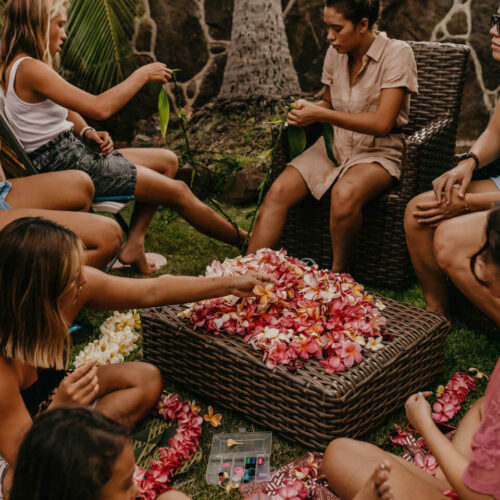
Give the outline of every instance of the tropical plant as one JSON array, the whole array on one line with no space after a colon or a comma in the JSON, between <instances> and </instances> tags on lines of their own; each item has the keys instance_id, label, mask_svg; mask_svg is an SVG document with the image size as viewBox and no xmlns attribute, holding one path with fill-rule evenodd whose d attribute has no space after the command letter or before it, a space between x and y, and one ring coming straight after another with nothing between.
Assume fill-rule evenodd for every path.
<instances>
[{"instance_id":1,"label":"tropical plant","mask_svg":"<svg viewBox=\"0 0 500 500\"><path fill-rule=\"evenodd\" d=\"M134 33L134 22L137 12L138 0L71 0L68 12L68 23L67 28L68 38L63 47L61 58L63 68L71 73L71 81L91 92L101 92L116 84L128 76L135 68L135 58L130 44Z\"/></svg>"}]
</instances>

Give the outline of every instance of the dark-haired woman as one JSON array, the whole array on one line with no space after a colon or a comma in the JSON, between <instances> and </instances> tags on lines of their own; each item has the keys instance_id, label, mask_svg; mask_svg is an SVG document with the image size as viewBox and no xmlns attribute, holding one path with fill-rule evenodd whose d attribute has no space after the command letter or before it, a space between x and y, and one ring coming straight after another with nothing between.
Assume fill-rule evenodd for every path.
<instances>
[{"instance_id":1,"label":"dark-haired woman","mask_svg":"<svg viewBox=\"0 0 500 500\"><path fill-rule=\"evenodd\" d=\"M500 157L500 105L498 105L486 129L472 147L470 153L454 168L434 180L432 191L417 196L408 205L405 216L405 227L409 252L423 291L427 309L449 315L447 295L448 291L447 276L479 308L500 325L500 301L477 283L470 270L469 259L484 243L484 229L487 217L487 210L495 203L500 201L500 177L471 181L475 172ZM492 39L492 54L495 61L500 61L500 15L492 16L492 24L490 32ZM500 240L496 248L500 248Z\"/></svg>"},{"instance_id":2,"label":"dark-haired woman","mask_svg":"<svg viewBox=\"0 0 500 500\"><path fill-rule=\"evenodd\" d=\"M0 294L0 456L0 465L15 467L19 444L32 424L32 417L42 411L68 405L93 405L108 417L131 426L144 416L157 401L161 393L162 383L158 369L150 364L137 362L98 366L90 362L69 374L66 373L70 342L68 328L83 307L96 310L110 310L146 307L189 302L225 295L251 296L255 285L263 285L272 279L263 275L252 275L212 278L162 275L156 278L132 279L113 276L84 265L82 242L69 230L49 220L37 218L21 218L7 225L0 233L0 290L5 292ZM3 487L8 486L12 472L8 472Z\"/></svg>"},{"instance_id":3,"label":"dark-haired woman","mask_svg":"<svg viewBox=\"0 0 500 500\"><path fill-rule=\"evenodd\" d=\"M359 500L391 499L400 500L429 500L451 498L463 500L500 500L500 358L489 381L485 396L476 401L462 419L451 441L439 430L433 420L431 407L425 399L433 393L425 392L412 395L407 401L405 407L409 422L421 434L438 463L434 476L408 462L369 443L343 438L334 440L328 447L325 454L324 469L331 487L344 500L354 499ZM500 301L500 207L488 213L486 229L482 234L487 243L477 254L466 261L477 281L477 286Z\"/></svg>"},{"instance_id":4,"label":"dark-haired woman","mask_svg":"<svg viewBox=\"0 0 500 500\"><path fill-rule=\"evenodd\" d=\"M322 80L325 88L322 101L315 103L299 100L288 116L288 124L295 126L306 126L316 121L333 125L335 134L334 153L341 166L336 167L328 156L323 138L292 161L273 184L266 196L249 243L248 253L252 253L262 247L274 247L279 241L289 209L309 193L319 200L332 185L330 226L333 251L333 270L337 272L348 271L349 257L362 223L362 206L392 186L401 174L401 162L403 147L403 135L396 130L408 123L410 94L417 92L417 78L416 65L412 50L406 43L388 38L374 29L379 13L379 0L327 0L324 15L330 47L325 58Z\"/></svg>"},{"instance_id":5,"label":"dark-haired woman","mask_svg":"<svg viewBox=\"0 0 500 500\"><path fill-rule=\"evenodd\" d=\"M21 444L11 493L10 500L134 500L139 492L133 478L135 467L135 460L127 428L121 424L111 420L94 410L67 407L47 412L39 416ZM160 496L156 500L188 500L187 496L179 492L171 491Z\"/></svg>"}]
</instances>

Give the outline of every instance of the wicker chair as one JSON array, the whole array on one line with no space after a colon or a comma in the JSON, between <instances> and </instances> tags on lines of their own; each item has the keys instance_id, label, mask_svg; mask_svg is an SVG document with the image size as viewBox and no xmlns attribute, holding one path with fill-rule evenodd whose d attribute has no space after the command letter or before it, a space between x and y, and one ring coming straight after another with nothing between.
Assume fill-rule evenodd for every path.
<instances>
[{"instance_id":1,"label":"wicker chair","mask_svg":"<svg viewBox=\"0 0 500 500\"><path fill-rule=\"evenodd\" d=\"M417 194L431 188L432 180L452 166L466 65L469 55L469 48L462 45L425 42L409 42L414 52L418 69L419 95L412 97L409 125L405 128L405 147L402 178L396 187L365 207L363 227L352 262L352 273L358 281L389 288L401 288L408 285L413 272L406 246L404 226L404 214L407 203ZM321 267L330 268L332 257L331 242L329 230L330 206L330 191L318 202L310 196L289 212L281 244L293 256L313 258ZM287 141L285 137L275 155L274 168L275 176L285 167L288 161ZM308 132L308 144L319 136L313 130ZM274 138L277 132L273 130Z\"/></svg>"}]
</instances>

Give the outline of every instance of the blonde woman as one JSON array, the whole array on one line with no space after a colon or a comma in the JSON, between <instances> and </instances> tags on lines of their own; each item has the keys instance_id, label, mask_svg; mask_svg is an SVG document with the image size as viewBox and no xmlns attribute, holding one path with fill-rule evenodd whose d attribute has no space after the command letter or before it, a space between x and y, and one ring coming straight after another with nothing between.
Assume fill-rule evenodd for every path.
<instances>
[{"instance_id":1,"label":"blonde woman","mask_svg":"<svg viewBox=\"0 0 500 500\"><path fill-rule=\"evenodd\" d=\"M91 362L66 376L69 341L68 328L82 307L100 310L137 308L187 302L231 294L248 297L255 286L269 280L266 276L252 275L223 278L208 278L165 276L139 280L112 276L83 265L83 249L81 241L69 230L51 221L37 218L21 218L11 223L0 232L0 290L5 292L0 295L0 454L4 459L4 474L0 466L0 477L6 474L4 493L10 483L12 472L6 470L7 464L15 466L19 444L32 424L32 416L44 410L70 404L93 405L108 417L131 426L146 414L159 397L162 386L159 371L151 365L143 363L128 363L97 367Z\"/></svg>"},{"instance_id":2,"label":"blonde woman","mask_svg":"<svg viewBox=\"0 0 500 500\"><path fill-rule=\"evenodd\" d=\"M64 0L10 0L6 6L0 54L0 78L5 90L5 113L36 167L41 172L76 169L89 173L95 186L97 196L134 195L137 201L131 222L129 239L119 255L120 262L133 265L141 272L148 275L155 265L146 259L144 248L145 233L157 207L161 205L171 207L200 231L227 243L236 244L239 238L233 226L196 198L184 183L172 179L177 172L177 159L174 153L165 149L125 149L115 152L109 133L96 131L87 125L83 116L98 120L106 119L120 109L148 82L167 83L173 72L163 63L153 63L141 67L122 83L98 95L92 95L68 83L51 68L51 60L59 52L66 38L65 27L67 20ZM90 145L100 148L100 154L94 151Z\"/></svg>"}]
</instances>

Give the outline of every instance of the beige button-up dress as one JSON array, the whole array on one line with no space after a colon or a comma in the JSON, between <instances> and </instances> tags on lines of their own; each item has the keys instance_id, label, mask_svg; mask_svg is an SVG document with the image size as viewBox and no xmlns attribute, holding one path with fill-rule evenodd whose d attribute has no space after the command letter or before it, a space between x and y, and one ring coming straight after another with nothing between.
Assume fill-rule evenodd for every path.
<instances>
[{"instance_id":1,"label":"beige button-up dress","mask_svg":"<svg viewBox=\"0 0 500 500\"><path fill-rule=\"evenodd\" d=\"M395 129L399 129L408 123L410 104L410 94L418 92L417 70L412 48L403 41L388 39L384 33L378 33L363 60L363 64L353 86L350 86L348 55L338 53L333 47L329 47L325 58L322 79L322 83L330 87L332 106L334 110L351 113L373 112L377 110L381 90L387 88L405 88L406 92L400 112L396 120ZM378 163L398 180L401 174L401 164L403 149L403 134L395 131L384 137L378 137L354 132L334 126L334 153L341 166L336 167L327 156L325 143L323 137L289 163L301 173L314 198L320 199L336 179L342 177L350 167L365 163Z\"/></svg>"}]
</instances>

